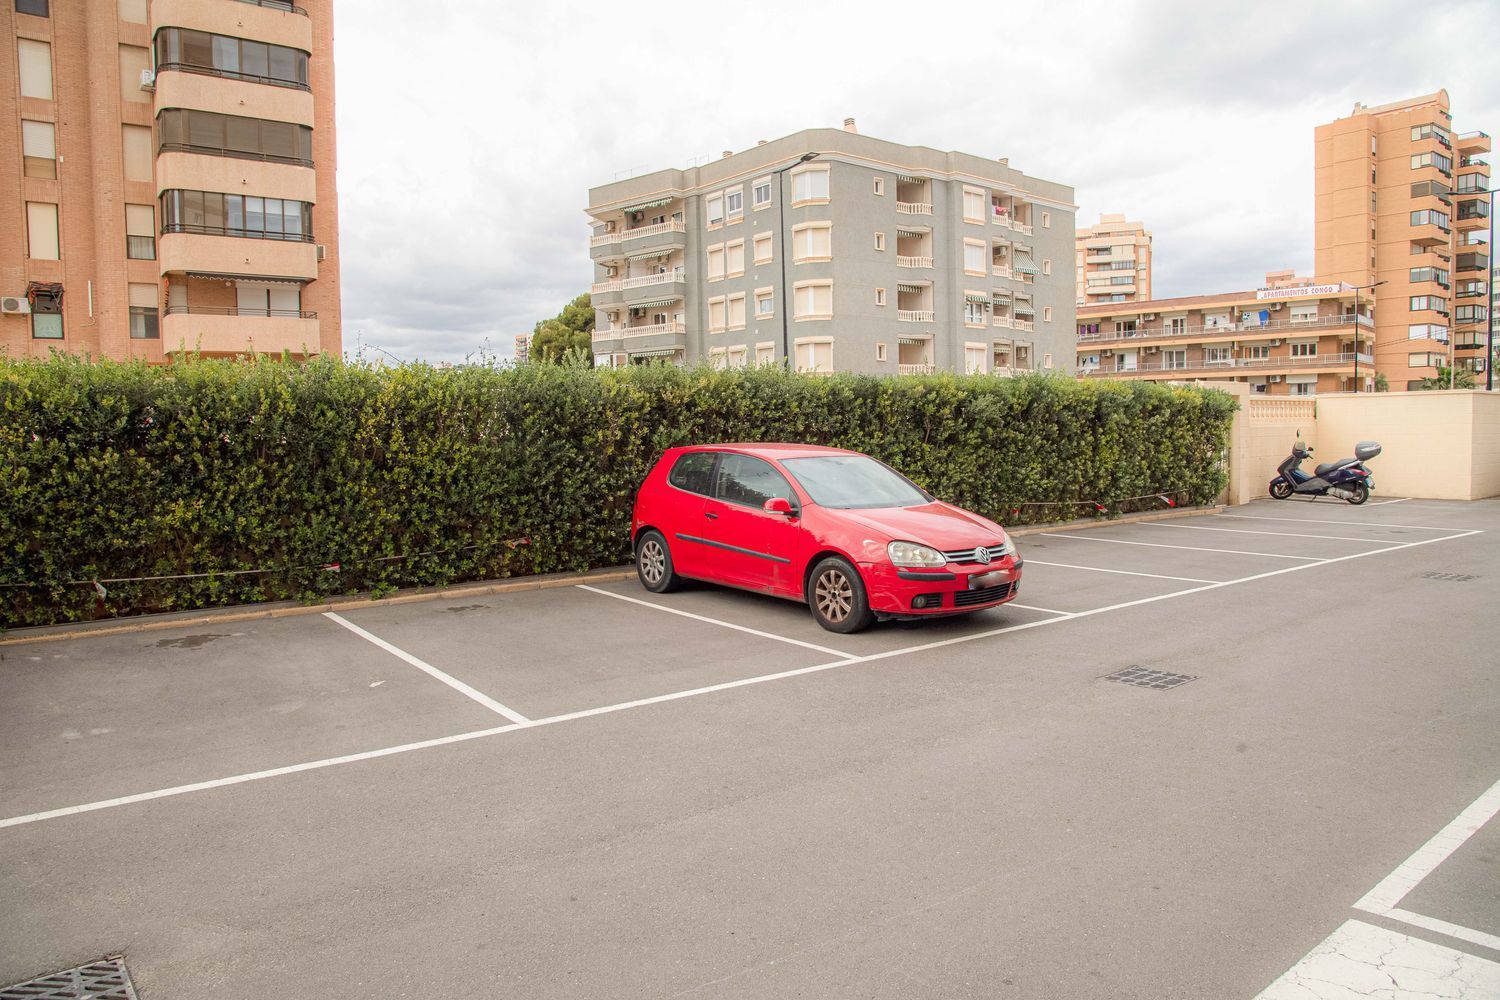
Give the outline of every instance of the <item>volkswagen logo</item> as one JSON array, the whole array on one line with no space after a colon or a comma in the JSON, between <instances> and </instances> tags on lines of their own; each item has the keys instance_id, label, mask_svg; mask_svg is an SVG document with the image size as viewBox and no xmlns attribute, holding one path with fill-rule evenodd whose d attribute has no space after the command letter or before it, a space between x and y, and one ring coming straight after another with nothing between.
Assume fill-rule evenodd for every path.
<instances>
[{"instance_id":1,"label":"volkswagen logo","mask_svg":"<svg viewBox=\"0 0 1500 1000\"><path fill-rule=\"evenodd\" d=\"M978 546L973 553L973 557L976 562L983 564L988 564L991 560L989 549L983 546Z\"/></svg>"}]
</instances>

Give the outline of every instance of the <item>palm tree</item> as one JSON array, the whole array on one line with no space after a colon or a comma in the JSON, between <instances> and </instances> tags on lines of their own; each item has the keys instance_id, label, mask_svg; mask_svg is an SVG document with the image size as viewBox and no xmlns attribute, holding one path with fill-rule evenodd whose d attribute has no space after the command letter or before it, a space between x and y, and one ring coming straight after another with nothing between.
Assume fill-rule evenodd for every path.
<instances>
[{"instance_id":1,"label":"palm tree","mask_svg":"<svg viewBox=\"0 0 1500 1000\"><path fill-rule=\"evenodd\" d=\"M1465 389L1471 389L1475 387L1475 376L1473 371L1465 368L1456 369L1440 366L1436 378L1423 379L1419 386L1420 390L1450 389L1454 388Z\"/></svg>"}]
</instances>

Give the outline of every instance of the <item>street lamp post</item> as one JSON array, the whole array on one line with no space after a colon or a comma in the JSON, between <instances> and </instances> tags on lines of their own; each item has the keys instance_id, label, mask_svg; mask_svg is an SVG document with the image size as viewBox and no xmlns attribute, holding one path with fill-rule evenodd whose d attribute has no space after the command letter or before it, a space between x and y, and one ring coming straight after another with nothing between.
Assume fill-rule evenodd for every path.
<instances>
[{"instance_id":1,"label":"street lamp post","mask_svg":"<svg viewBox=\"0 0 1500 1000\"><path fill-rule=\"evenodd\" d=\"M1369 285L1358 286L1354 287L1355 294L1353 332L1354 362L1354 393L1360 392L1359 362L1359 336L1359 320L1360 294L1361 290L1371 290L1384 284L1388 281L1382 280Z\"/></svg>"},{"instance_id":2,"label":"street lamp post","mask_svg":"<svg viewBox=\"0 0 1500 1000\"><path fill-rule=\"evenodd\" d=\"M782 333L783 360L790 366L792 361L789 349L789 335L788 316L790 305L787 272L787 257L789 252L786 237L784 212L785 198L782 181L782 176L788 171L819 156L819 152L809 152L804 154L795 162L775 171L777 191L779 253L781 260Z\"/></svg>"}]
</instances>

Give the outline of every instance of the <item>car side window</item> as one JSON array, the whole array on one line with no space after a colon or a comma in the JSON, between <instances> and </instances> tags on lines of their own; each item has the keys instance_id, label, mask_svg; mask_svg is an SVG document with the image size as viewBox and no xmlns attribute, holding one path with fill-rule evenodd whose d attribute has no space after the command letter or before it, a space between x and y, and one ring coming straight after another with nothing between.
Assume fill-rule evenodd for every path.
<instances>
[{"instance_id":1,"label":"car side window","mask_svg":"<svg viewBox=\"0 0 1500 1000\"><path fill-rule=\"evenodd\" d=\"M679 489L706 496L711 495L711 477L714 461L717 456L710 452L692 452L679 456L668 475L668 482Z\"/></svg>"},{"instance_id":2,"label":"car side window","mask_svg":"<svg viewBox=\"0 0 1500 1000\"><path fill-rule=\"evenodd\" d=\"M760 459L738 454L725 454L720 464L714 496L722 501L759 508L771 497L781 497L796 505L798 501L787 480L770 464Z\"/></svg>"}]
</instances>

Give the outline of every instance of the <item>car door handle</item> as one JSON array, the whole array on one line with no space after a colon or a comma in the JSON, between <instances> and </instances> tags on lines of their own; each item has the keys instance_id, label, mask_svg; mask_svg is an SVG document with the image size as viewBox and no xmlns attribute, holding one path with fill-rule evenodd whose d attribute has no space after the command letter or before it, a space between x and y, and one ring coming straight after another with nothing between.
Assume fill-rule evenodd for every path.
<instances>
[{"instance_id":1,"label":"car door handle","mask_svg":"<svg viewBox=\"0 0 1500 1000\"><path fill-rule=\"evenodd\" d=\"M705 517L711 520L717 520L719 515L718 514L711 512L705 512Z\"/></svg>"}]
</instances>

